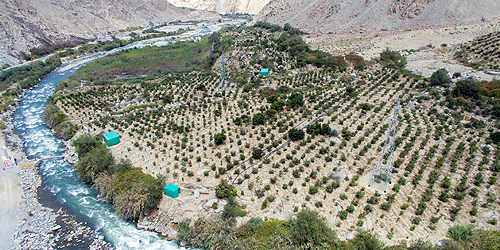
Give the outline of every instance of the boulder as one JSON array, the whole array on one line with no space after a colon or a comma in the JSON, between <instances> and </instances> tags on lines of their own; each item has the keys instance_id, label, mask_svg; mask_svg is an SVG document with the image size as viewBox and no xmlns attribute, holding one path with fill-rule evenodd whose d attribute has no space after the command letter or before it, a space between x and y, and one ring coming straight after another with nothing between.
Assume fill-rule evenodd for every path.
<instances>
[{"instance_id":1,"label":"boulder","mask_svg":"<svg viewBox=\"0 0 500 250\"><path fill-rule=\"evenodd\" d=\"M332 179L340 183L342 183L345 179L345 177L348 177L350 173L347 169L343 168L340 169L336 171L331 173L330 175L330 179Z\"/></svg>"},{"instance_id":2,"label":"boulder","mask_svg":"<svg viewBox=\"0 0 500 250\"><path fill-rule=\"evenodd\" d=\"M349 233L346 237L347 242L348 241L354 238L354 234L353 233Z\"/></svg>"}]
</instances>

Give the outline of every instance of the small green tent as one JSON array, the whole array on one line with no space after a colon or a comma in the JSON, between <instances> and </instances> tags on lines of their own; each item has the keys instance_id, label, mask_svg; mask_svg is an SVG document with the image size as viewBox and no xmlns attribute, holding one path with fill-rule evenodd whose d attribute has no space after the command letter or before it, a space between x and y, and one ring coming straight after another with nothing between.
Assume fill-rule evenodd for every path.
<instances>
[{"instance_id":1,"label":"small green tent","mask_svg":"<svg viewBox=\"0 0 500 250\"><path fill-rule=\"evenodd\" d=\"M269 69L267 68L263 68L262 70L261 68L260 74L261 76L266 75L266 76L269 75Z\"/></svg>"},{"instance_id":2,"label":"small green tent","mask_svg":"<svg viewBox=\"0 0 500 250\"><path fill-rule=\"evenodd\" d=\"M172 198L177 198L180 194L180 187L177 186L171 183L170 183L162 189L164 189L164 194Z\"/></svg>"},{"instance_id":3,"label":"small green tent","mask_svg":"<svg viewBox=\"0 0 500 250\"><path fill-rule=\"evenodd\" d=\"M119 135L114 131L113 131L103 134L104 141L107 146L112 146L120 143Z\"/></svg>"}]
</instances>

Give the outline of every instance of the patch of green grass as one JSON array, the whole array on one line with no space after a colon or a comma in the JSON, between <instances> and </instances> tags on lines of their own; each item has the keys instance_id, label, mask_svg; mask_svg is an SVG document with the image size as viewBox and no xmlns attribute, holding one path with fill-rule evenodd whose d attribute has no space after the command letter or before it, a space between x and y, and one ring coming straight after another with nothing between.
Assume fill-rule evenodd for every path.
<instances>
[{"instance_id":1,"label":"patch of green grass","mask_svg":"<svg viewBox=\"0 0 500 250\"><path fill-rule=\"evenodd\" d=\"M209 56L211 47L207 37L198 42L188 41L179 41L172 45L161 47L147 47L139 49L134 48L122 51L95 61L82 67L68 79L70 86L77 84L82 80L96 84L103 84L110 80L124 78L123 79L151 76L159 76L175 72L186 72L194 70L201 70L206 67L209 67L206 60Z\"/></svg>"},{"instance_id":2,"label":"patch of green grass","mask_svg":"<svg viewBox=\"0 0 500 250\"><path fill-rule=\"evenodd\" d=\"M247 223L240 227L237 231L237 235L239 238L246 239L252 238L254 241L252 242L258 242L263 244L259 247L264 247L264 243L266 243L275 233L278 229L281 231L288 231L288 226L287 221L270 218L269 220L265 221L259 218L253 218Z\"/></svg>"}]
</instances>

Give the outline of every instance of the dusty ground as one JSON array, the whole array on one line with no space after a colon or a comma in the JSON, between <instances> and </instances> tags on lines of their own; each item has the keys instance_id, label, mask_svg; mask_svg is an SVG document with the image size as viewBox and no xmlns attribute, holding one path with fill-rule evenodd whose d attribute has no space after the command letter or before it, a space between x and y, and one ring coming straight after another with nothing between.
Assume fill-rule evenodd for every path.
<instances>
[{"instance_id":1,"label":"dusty ground","mask_svg":"<svg viewBox=\"0 0 500 250\"><path fill-rule=\"evenodd\" d=\"M342 79L353 83L359 90L356 99L348 99L335 111L325 116L323 122L340 132L344 127L357 134L342 147L340 138L317 136L306 143L292 142L270 157L270 162L259 166L244 184L237 186L240 201L251 216L286 219L295 214L295 207L309 207L318 211L338 233L341 239L350 238L357 227L368 229L374 228L385 242L395 244L402 240L422 238L436 243L446 237L447 229L456 223L467 224L473 218L481 228L498 230L498 226L486 223L490 218L497 218L498 201L491 202L491 207L478 207L479 212L476 217L468 216L475 200L484 205L489 189L485 183L479 187L480 193L477 199L466 197L456 221L450 218L450 208L458 203L454 200L439 202L437 197L443 189L440 184L445 175L452 179L451 194L462 177L468 176L470 188L475 174L483 171L486 180L493 175L490 170L478 168L481 156L491 162L494 149L486 154L482 146L478 151L469 153L469 149L486 143L487 127L479 134L448 118L440 104L444 96L433 98L424 90L411 87L423 81L401 76L394 71L376 65L364 72L346 72L341 75L307 67L300 73L292 70L285 76L272 75L264 80L262 85L277 89L281 84L303 89L307 95L314 94L317 98L308 100L305 105L310 112L320 100L333 105L339 102L332 99L343 95L346 85ZM204 77L193 72L168 81L163 86L174 95L173 103L165 105L139 96L146 91L137 83L100 90L90 94L90 87L78 89L94 102L110 101L112 109L108 115L97 105L85 107L77 102L85 98L64 97L58 105L67 113L72 122L89 126L91 135L119 129L122 143L110 148L116 158L129 158L135 166L141 166L144 172L153 175L162 174L182 188L182 196L175 200L165 197L160 205L160 211L140 226L169 233L176 226L170 222L195 217L216 216L222 204L213 209L214 190L202 188L216 186L222 178L236 178L237 172L251 165L237 166L218 178L210 166L227 167L224 156L231 156L233 161L250 157L252 147L266 146L287 133L289 126L272 124L255 126L250 124L234 125L233 119L244 114L252 116L268 103L260 98L257 90L244 93L231 86L226 91L227 106L221 107L222 113L219 118L214 112L223 99L212 96L218 83L218 77ZM367 188L386 133L382 131L379 140L371 141L384 124L390 124L393 106L397 98L402 100L401 116L409 116L399 122L398 136L409 126L411 130L394 154L405 160L393 178L404 177L407 182L397 194L392 208L387 211L380 208L388 195L382 194L378 204L372 204L373 212L359 219L369 199L376 191L383 193L383 189L375 186ZM444 139L452 136L456 138L448 154L438 182L433 187L435 191L419 225L411 224L418 204L426 189L429 175L444 147ZM331 174L334 169L345 169L350 180L363 168L356 184L345 181L330 194L322 187L317 194L310 194L309 189L316 181ZM278 120L286 124L312 121L297 109L278 113ZM154 133L167 126L154 127L167 121L192 126L188 134L163 132L160 138ZM148 116L148 121L136 118L130 123L122 123L122 115L137 113L154 114L155 108L164 109L166 113L158 117ZM258 55L241 51L231 51L229 62L236 67L235 61L249 62L251 58L259 59ZM452 54L439 45L420 52L423 58ZM224 145L214 146L210 136L223 130L229 136ZM339 219L339 211L344 210L356 201L355 210L346 220ZM404 174L412 153L416 153L418 161L413 169ZM100 126L99 117L115 114L116 121ZM402 148L413 136L415 141L408 153L400 155ZM449 172L451 159L459 158L457 173ZM437 154L429 159L431 163L423 163L433 145L438 149ZM210 94L205 97L202 92L194 89L197 84L205 84ZM458 156L454 155L460 142L466 143L467 150ZM276 197L266 208L260 209L264 198L272 195ZM270 188L261 199L255 195L255 190L264 189L268 184ZM362 103L374 104L373 108L367 113L357 106ZM292 171L305 165L301 177L292 177ZM444 118L436 118L428 113L434 106ZM457 111L479 119L488 119L462 109ZM207 193L195 198L192 191L196 187ZM439 223L430 223L430 217L443 215ZM444 125L447 131L435 140L435 130L443 130ZM471 170L465 170L466 156L470 156ZM410 184L417 174L421 175L420 184ZM330 152L322 155L317 152L327 146ZM178 108L188 101L192 101L190 108ZM291 165L291 158L301 158L298 164ZM364 198L355 198L356 192L364 192ZM498 185L491 185L492 191L499 193ZM370 146L366 153L361 154L362 146ZM119 101L117 95L131 98ZM317 177L309 178L313 171L317 172ZM248 71L258 72L250 65ZM391 184L386 192L393 193ZM423 143L428 135L432 140ZM326 161L327 154L334 160ZM179 147L185 139L185 148ZM317 202L322 202L322 206L316 207ZM408 209L400 208L407 203ZM409 62L421 60L417 57ZM429 97L423 101L418 97ZM273 184L270 178L276 178Z\"/></svg>"},{"instance_id":2,"label":"dusty ground","mask_svg":"<svg viewBox=\"0 0 500 250\"><path fill-rule=\"evenodd\" d=\"M317 195L310 195L308 191L314 180L305 186L301 185L302 179L293 178L290 170L274 184L270 184L270 178L277 175L278 169L274 169L270 163L260 166L258 175L250 177L255 186L252 190L248 186L248 181L238 187L239 201L245 205L249 215L244 220L252 216L286 219L295 214L294 207L306 206L316 210L327 219L328 223L337 230L341 239L350 238L358 220L357 214L361 213L366 204L363 200L369 198L377 191L382 194L379 205L373 205L374 211L364 218L363 229L378 228L377 231L387 243L394 244L402 240L422 238L436 242L446 237L447 228L456 223L468 223L470 219L467 214L471 207L471 200L464 201L463 211L455 222L447 218L453 201L443 204L434 199L424 215L425 225L418 226L415 231L410 231L412 215L427 185L425 184L430 168L426 171L420 185L416 188L409 184L402 188L391 210L387 212L379 209L380 204L385 201L386 196L383 192L383 187L374 186L366 189L364 197L354 214L350 214L347 220L339 220L338 212L347 208L355 198L355 193L368 185L375 164L368 162L371 157L377 158L378 154L375 147L359 160L354 159L358 150L348 145L338 153L347 155L347 161L341 161L336 159L332 162L326 162L319 157L301 177L309 175L311 169L318 169L318 176L328 176L334 168L347 169L347 177L352 178L361 165L367 167L365 173L361 175L357 185L353 187L348 187L348 181L344 181L331 195L322 190ZM139 224L143 228L154 229L172 238L175 233L175 223L185 218L196 218L218 216L223 205L215 197L213 189L207 190L202 186L216 186L220 180L213 177L213 171L205 178L203 172L210 170L210 164L215 163L220 166L223 160L217 157L216 153L242 150L249 151L243 147L230 143L216 147L208 147L204 151L198 145L200 136L216 130L222 125L211 118L211 129L205 128L196 129L192 132L195 149L194 153L185 152L186 156L197 155L202 156L202 162L195 162L194 156L190 161L194 161L188 169L194 173L193 177L188 176L172 165L177 162L173 157L178 154L172 149L161 152L162 147L158 145L154 150L146 146L142 136L131 136L127 133L121 133L121 143L110 148L116 158L130 158L134 166L141 166L143 171L152 175L160 174L167 175L167 182L173 182L182 188L181 196L175 200L167 197L163 198L158 213ZM383 124L390 124L391 112L387 114L380 112L363 116L355 107L346 112L337 112L331 115L339 115L339 119L329 124L339 131L345 126L350 127L353 132L357 125L365 123L365 130L379 127L372 122L379 121ZM389 88L380 88L373 91L367 91L357 103L365 102L378 104L382 100L388 101L387 110L391 110L392 96L402 92ZM425 128L427 112L429 108L420 110L404 105L402 113L412 113L414 118L412 136L417 128ZM272 188L266 195L275 194L276 198L266 209L261 209L262 200L255 196L254 191L269 184ZM480 209L480 213L476 218L484 228L498 228L485 223L489 218L499 216L489 209ZM298 143L292 142L279 153L271 157L271 162L276 162L298 146ZM437 225L437 230L432 230L427 227L429 218L439 213L445 217ZM158 143L167 142L170 146L173 139L179 138L179 134L172 134ZM330 141L336 138L326 138L324 142L319 141L317 148L328 146ZM431 141L420 154L420 157L439 141ZM258 139L243 137L244 141L256 146ZM91 133L98 133L107 131L113 128L102 129L91 127ZM193 190L198 188L207 193L195 198ZM404 215L400 214L403 203L411 204ZM414 149L417 150L424 136L418 136ZM461 174L453 174L453 183L459 183ZM87 123L76 118L81 116L73 113L72 117L73 121ZM387 239L387 234L392 230L396 231L392 239ZM291 180L295 182L287 189L282 188L283 184L287 184ZM305 152L305 146L296 153L297 158ZM138 150L133 144L137 140L143 148ZM317 201L321 201L324 207L318 208L314 207ZM338 198L340 193L346 194L348 198L344 200ZM402 133L407 123L401 121L402 126L398 133ZM354 142L362 136L362 131L349 143ZM421 105L431 107L434 99ZM200 116L189 117L196 122L201 120ZM248 131L255 136L260 128ZM317 151L313 151L307 159L314 158ZM214 202L220 203L216 209L211 208ZM388 193L392 193L392 186L388 185ZM297 188L297 194L292 193L292 188ZM237 109L235 103L231 103L233 110ZM263 105L258 101L253 104L257 106ZM230 131L237 133L230 124ZM338 120L346 120L342 126ZM411 182L412 174L407 180ZM399 177L404 170L400 169ZM394 154L399 155L400 149ZM347 102L340 107L346 107ZM226 116L232 116L229 111ZM413 197L412 202L407 197ZM380 139L377 145L384 139Z\"/></svg>"},{"instance_id":3,"label":"dusty ground","mask_svg":"<svg viewBox=\"0 0 500 250\"><path fill-rule=\"evenodd\" d=\"M178 30L181 29L188 30L186 29L194 28L197 26L195 25L170 25L168 26L164 26L157 29L157 30L167 32L173 32Z\"/></svg>"},{"instance_id":4,"label":"dusty ground","mask_svg":"<svg viewBox=\"0 0 500 250\"><path fill-rule=\"evenodd\" d=\"M21 197L22 193L22 189L19 184L19 172L22 167L19 166L3 169L3 163L1 163L0 174L0 226L0 249L9 249L12 244L11 239L18 226L20 221L28 215L24 213L23 214L21 209L22 199ZM21 159L23 155L21 152L12 151L9 149L8 151L10 155L18 159ZM5 137L3 133L0 136L0 150L5 146ZM3 150L1 154L3 155Z\"/></svg>"},{"instance_id":5,"label":"dusty ground","mask_svg":"<svg viewBox=\"0 0 500 250\"><path fill-rule=\"evenodd\" d=\"M12 243L11 239L21 219L23 219L26 215L21 213L20 207L22 202L21 195L22 191L20 186L18 184L19 179L18 172L20 169L18 166L4 170L0 170L0 195L1 199L0 206L0 225L3 225L0 228L0 249L9 249Z\"/></svg>"},{"instance_id":6,"label":"dusty ground","mask_svg":"<svg viewBox=\"0 0 500 250\"><path fill-rule=\"evenodd\" d=\"M317 36L313 34L305 38L313 48L324 50L334 54L343 54L353 52L364 57L367 61L376 57L387 48L400 51L407 50L416 50L408 55L408 64L407 68L413 72L428 77L435 71L440 68L445 68L451 73L460 72L464 75L471 75L483 80L492 80L494 77L483 72L473 71L469 68L464 66L452 59L457 45L468 42L477 37L496 31L500 31L500 19L493 19L493 20L462 26L431 29L426 29L398 32L389 32L377 34L371 33L362 35L343 35L337 36L331 35L327 36L323 35ZM442 47L445 43L447 47Z\"/></svg>"}]
</instances>

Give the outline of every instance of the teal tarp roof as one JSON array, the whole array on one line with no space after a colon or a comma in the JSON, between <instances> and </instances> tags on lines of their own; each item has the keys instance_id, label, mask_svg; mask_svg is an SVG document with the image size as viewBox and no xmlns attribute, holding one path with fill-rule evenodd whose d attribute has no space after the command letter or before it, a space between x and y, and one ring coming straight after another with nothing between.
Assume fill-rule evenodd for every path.
<instances>
[{"instance_id":1,"label":"teal tarp roof","mask_svg":"<svg viewBox=\"0 0 500 250\"><path fill-rule=\"evenodd\" d=\"M171 183L168 184L168 185L163 188L164 194L170 197L175 199L176 198L180 195L180 187L177 186Z\"/></svg>"},{"instance_id":2,"label":"teal tarp roof","mask_svg":"<svg viewBox=\"0 0 500 250\"><path fill-rule=\"evenodd\" d=\"M114 131L113 131L103 134L104 139L108 141L115 138L119 138L119 135Z\"/></svg>"},{"instance_id":3,"label":"teal tarp roof","mask_svg":"<svg viewBox=\"0 0 500 250\"><path fill-rule=\"evenodd\" d=\"M267 68L263 68L263 70L262 68L260 72L263 73L268 73L269 71L269 69Z\"/></svg>"},{"instance_id":4,"label":"teal tarp roof","mask_svg":"<svg viewBox=\"0 0 500 250\"><path fill-rule=\"evenodd\" d=\"M165 187L164 188L164 189L174 192L178 191L178 190L181 188L171 183L170 183Z\"/></svg>"}]
</instances>

